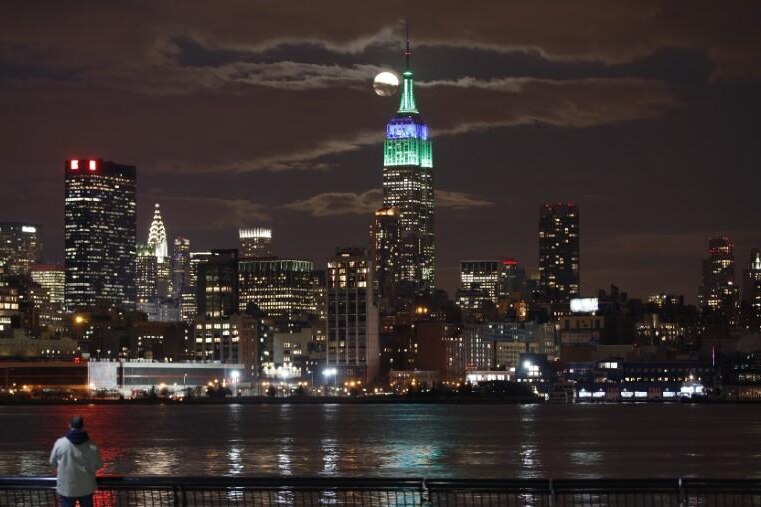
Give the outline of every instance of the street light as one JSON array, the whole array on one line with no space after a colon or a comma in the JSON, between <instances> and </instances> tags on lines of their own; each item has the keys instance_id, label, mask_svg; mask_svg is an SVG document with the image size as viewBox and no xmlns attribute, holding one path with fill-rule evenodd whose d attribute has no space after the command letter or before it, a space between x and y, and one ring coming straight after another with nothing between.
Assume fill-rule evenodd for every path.
<instances>
[{"instance_id":1,"label":"street light","mask_svg":"<svg viewBox=\"0 0 761 507\"><path fill-rule=\"evenodd\" d=\"M326 387L328 382L328 377L333 377L334 379L334 387L337 380L337 369L335 368L327 368L323 370L323 375L327 378L325 379L326 385L325 383Z\"/></svg>"},{"instance_id":2,"label":"street light","mask_svg":"<svg viewBox=\"0 0 761 507\"><path fill-rule=\"evenodd\" d=\"M231 373L231 377L233 385L233 395L237 395L237 383L240 376L240 372L237 370L233 370Z\"/></svg>"}]
</instances>

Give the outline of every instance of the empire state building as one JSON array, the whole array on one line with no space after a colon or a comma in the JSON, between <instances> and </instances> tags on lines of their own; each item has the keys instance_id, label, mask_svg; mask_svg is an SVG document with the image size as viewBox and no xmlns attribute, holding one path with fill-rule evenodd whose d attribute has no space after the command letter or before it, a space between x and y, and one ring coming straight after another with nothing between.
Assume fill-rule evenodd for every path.
<instances>
[{"instance_id":1,"label":"empire state building","mask_svg":"<svg viewBox=\"0 0 761 507\"><path fill-rule=\"evenodd\" d=\"M399 224L392 267L385 263L392 270L395 283L417 292L428 292L435 288L434 191L432 145L428 135L428 128L421 117L415 101L413 74L410 68L410 52L408 39L406 51L406 68L404 72L400 105L397 113L387 124L384 145L383 193L383 207L397 215ZM376 259L381 263L385 259Z\"/></svg>"}]
</instances>

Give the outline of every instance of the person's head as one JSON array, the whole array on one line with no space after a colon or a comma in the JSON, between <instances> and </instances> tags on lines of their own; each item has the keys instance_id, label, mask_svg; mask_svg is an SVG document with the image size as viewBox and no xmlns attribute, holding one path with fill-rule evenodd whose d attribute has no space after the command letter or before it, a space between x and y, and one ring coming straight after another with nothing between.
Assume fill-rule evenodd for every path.
<instances>
[{"instance_id":1,"label":"person's head","mask_svg":"<svg viewBox=\"0 0 761 507\"><path fill-rule=\"evenodd\" d=\"M75 416L71 418L70 423L70 427L73 429L81 430L84 426L84 419L80 416Z\"/></svg>"}]
</instances>

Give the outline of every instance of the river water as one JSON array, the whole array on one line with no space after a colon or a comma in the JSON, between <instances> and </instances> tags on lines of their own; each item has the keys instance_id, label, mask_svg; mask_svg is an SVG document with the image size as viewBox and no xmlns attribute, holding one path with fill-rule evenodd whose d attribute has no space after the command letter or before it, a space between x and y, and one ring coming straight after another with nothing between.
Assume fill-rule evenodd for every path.
<instances>
[{"instance_id":1,"label":"river water","mask_svg":"<svg viewBox=\"0 0 761 507\"><path fill-rule=\"evenodd\" d=\"M102 473L136 475L261 476L265 475L475 478L525 478L664 477L761 478L761 405L682 405L678 404L598 405L397 405L184 405L0 406L0 475L51 475L47 459L53 440L64 433L71 415L83 414L90 437L100 445L105 463Z\"/></svg>"}]
</instances>

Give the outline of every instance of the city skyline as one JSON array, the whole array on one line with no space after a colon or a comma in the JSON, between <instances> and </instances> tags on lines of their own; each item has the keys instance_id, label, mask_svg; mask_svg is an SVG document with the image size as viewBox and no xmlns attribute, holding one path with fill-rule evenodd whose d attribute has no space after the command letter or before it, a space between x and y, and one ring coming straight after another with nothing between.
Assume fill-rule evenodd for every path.
<instances>
[{"instance_id":1,"label":"city skyline","mask_svg":"<svg viewBox=\"0 0 761 507\"><path fill-rule=\"evenodd\" d=\"M0 173L0 218L42 225L46 262L63 261L61 159L99 157L139 167L138 231L147 231L155 202L160 202L169 238L190 237L194 250L235 247L238 227L264 225L276 231L280 256L312 259L321 266L339 245L367 245L367 229L380 202L382 127L399 99L376 97L370 83L377 70L402 70L403 17L411 22L418 100L437 145L437 284L454 296L461 260L513 257L529 268L537 267L536 208L543 202L575 201L584 210L581 295L591 295L613 283L639 298L657 292L682 293L694 303L707 239L727 235L734 242L736 259L742 266L758 242L761 220L753 207L761 150L756 143L760 120L751 113L761 101L757 71L761 45L748 22L754 12L719 10L707 4L688 12L650 5L609 7L605 3L568 13L572 22L541 28L558 13L537 7L492 7L505 26L496 31L482 15L452 19L441 6L442 21L434 25L422 13L431 6L391 4L386 13L366 13L355 26L309 26L282 18L289 5L273 7L245 30L226 13L229 29L223 32L210 21L184 17L157 7L147 24L156 29L137 32L138 45L119 32L109 43L109 56L84 42L110 24L96 22L114 14L108 5L93 9L76 3L61 9L66 23L44 21L34 30L23 20L34 7L27 7L3 21L3 110L7 119L2 128L6 164L25 169ZM93 33L67 39L65 27L82 25L86 20ZM595 47L575 37L590 22ZM731 37L714 27L722 23L736 27ZM144 79L124 79L125 68ZM634 35L649 34L646 44Z\"/></svg>"}]
</instances>

